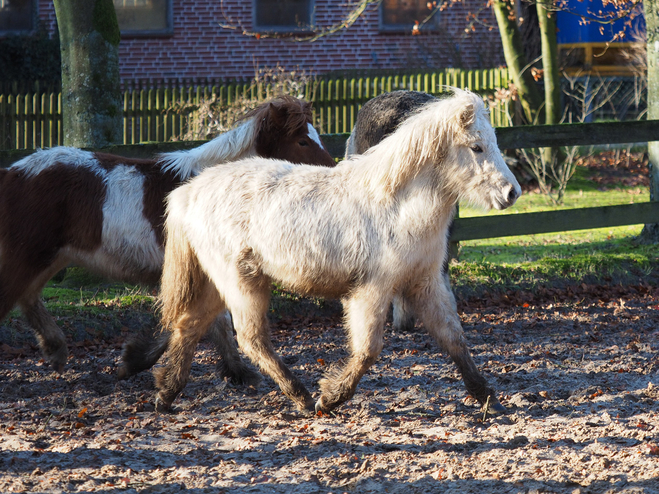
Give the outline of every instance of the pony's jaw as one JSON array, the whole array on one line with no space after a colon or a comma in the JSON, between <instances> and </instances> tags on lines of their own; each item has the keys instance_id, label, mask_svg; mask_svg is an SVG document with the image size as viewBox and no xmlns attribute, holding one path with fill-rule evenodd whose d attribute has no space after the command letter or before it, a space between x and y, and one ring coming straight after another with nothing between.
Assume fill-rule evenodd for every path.
<instances>
[{"instance_id":1,"label":"pony's jaw","mask_svg":"<svg viewBox=\"0 0 659 494\"><path fill-rule=\"evenodd\" d=\"M477 207L487 210L493 209L502 210L513 205L521 194L521 187L501 156L494 153L487 153L490 155L482 159L476 159L463 155L463 164L464 170L467 175L460 185L462 199ZM464 165L465 161L472 163Z\"/></svg>"}]
</instances>

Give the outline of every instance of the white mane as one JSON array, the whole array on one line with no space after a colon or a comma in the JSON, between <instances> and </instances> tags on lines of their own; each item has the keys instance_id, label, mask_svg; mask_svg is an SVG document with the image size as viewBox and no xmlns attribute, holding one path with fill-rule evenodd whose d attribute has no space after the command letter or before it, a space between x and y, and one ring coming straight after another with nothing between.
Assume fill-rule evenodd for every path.
<instances>
[{"instance_id":1,"label":"white mane","mask_svg":"<svg viewBox=\"0 0 659 494\"><path fill-rule=\"evenodd\" d=\"M157 159L162 165L162 170L174 172L180 179L185 180L197 174L205 168L224 162L235 161L255 154L254 146L256 129L252 117L231 130L196 148L190 150L176 151L160 154Z\"/></svg>"},{"instance_id":2,"label":"white mane","mask_svg":"<svg viewBox=\"0 0 659 494\"><path fill-rule=\"evenodd\" d=\"M403 121L396 131L368 150L357 160L359 164L354 173L361 176L360 182L372 190L376 197L381 195L383 190L388 193L392 193L417 175L425 167L430 164L437 165L443 161L451 143L456 144L461 139L468 138L461 124L462 115L472 119L486 118L487 112L481 99L477 94L453 88L454 97L433 101L423 106L413 115Z\"/></svg>"}]
</instances>

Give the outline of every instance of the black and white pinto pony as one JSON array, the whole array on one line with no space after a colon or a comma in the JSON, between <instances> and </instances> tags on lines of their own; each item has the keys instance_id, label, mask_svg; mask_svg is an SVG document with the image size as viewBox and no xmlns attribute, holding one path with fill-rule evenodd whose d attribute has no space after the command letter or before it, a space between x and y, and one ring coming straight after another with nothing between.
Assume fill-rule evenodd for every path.
<instances>
[{"instance_id":1,"label":"black and white pinto pony","mask_svg":"<svg viewBox=\"0 0 659 494\"><path fill-rule=\"evenodd\" d=\"M222 162L255 156L283 159L293 162L331 166L335 164L312 125L310 103L291 97L281 97L265 103L250 112L230 131L195 149L162 154L157 160L141 160L65 147L41 150L0 171L0 321L17 304L35 332L44 360L62 373L68 354L65 336L47 311L41 297L42 288L54 274L70 264L82 266L113 279L154 285L159 281L164 255L163 243L164 201L168 193L204 169ZM218 347L239 372L251 372L241 366L233 336L219 334ZM123 377L140 369L124 368Z\"/></svg>"},{"instance_id":2,"label":"black and white pinto pony","mask_svg":"<svg viewBox=\"0 0 659 494\"><path fill-rule=\"evenodd\" d=\"M437 100L435 96L422 92L406 90L399 90L382 94L366 102L360 110L354 127L346 143L345 159L347 159L358 154L362 154L395 131L402 122L428 103ZM411 331L416 323L405 293L397 293L393 299L393 328L398 331ZM442 270L447 286L450 286L448 265L449 261L448 249L445 254ZM452 230L453 220L446 231L449 238Z\"/></svg>"},{"instance_id":3,"label":"black and white pinto pony","mask_svg":"<svg viewBox=\"0 0 659 494\"><path fill-rule=\"evenodd\" d=\"M469 393L493 413L504 409L471 357L453 301L442 272L442 261L447 248L447 230L457 200L469 202L487 209L511 207L522 190L503 160L481 98L467 91L455 90L453 97L430 103L402 123L392 135L367 151L332 168L296 166L284 161L253 158L209 169L168 195L165 257L161 287L162 324L172 332L166 365L156 370L156 409L166 412L186 384L196 346L218 314L229 308L241 349L302 410L328 412L352 397L359 381L381 352L386 313L394 295L404 292L424 326L458 366ZM321 395L315 404L308 390L275 353L269 334L267 312L273 280L294 292L342 299L352 352L346 364L320 380Z\"/></svg>"}]
</instances>

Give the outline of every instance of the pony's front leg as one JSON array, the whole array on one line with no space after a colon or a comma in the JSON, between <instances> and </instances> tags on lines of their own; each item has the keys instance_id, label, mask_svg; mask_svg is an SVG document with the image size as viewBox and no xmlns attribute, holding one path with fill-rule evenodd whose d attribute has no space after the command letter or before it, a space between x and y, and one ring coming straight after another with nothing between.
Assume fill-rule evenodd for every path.
<instances>
[{"instance_id":1,"label":"pony's front leg","mask_svg":"<svg viewBox=\"0 0 659 494\"><path fill-rule=\"evenodd\" d=\"M263 373L271 377L280 388L282 392L292 400L301 411L314 411L314 403L310 394L301 381L292 373L275 352L270 337L269 324L267 318L267 312L270 296L270 283L258 283L254 282L248 290L241 290L239 296L233 298L229 297L232 301L227 300L234 322L239 346L252 362L257 365Z\"/></svg>"},{"instance_id":2,"label":"pony's front leg","mask_svg":"<svg viewBox=\"0 0 659 494\"><path fill-rule=\"evenodd\" d=\"M442 348L447 351L457 366L463 378L467 391L484 406L487 404L489 413L500 413L506 411L496 397L495 391L489 387L487 382L477 368L470 354L456 309L456 303L448 282L448 277L443 273L438 273L433 277L425 280L416 287L415 294L413 301L417 313L429 332Z\"/></svg>"},{"instance_id":3,"label":"pony's front leg","mask_svg":"<svg viewBox=\"0 0 659 494\"><path fill-rule=\"evenodd\" d=\"M204 287L200 288L201 295L176 319L171 329L172 333L167 352L167 365L153 372L158 390L156 398L156 410L160 412L166 412L171 410L171 404L187 383L195 350L199 341L208 330L211 324L219 312L224 309L224 305L215 288L210 283L205 282Z\"/></svg>"},{"instance_id":4,"label":"pony's front leg","mask_svg":"<svg viewBox=\"0 0 659 494\"><path fill-rule=\"evenodd\" d=\"M328 412L348 400L354 395L358 383L371 365L375 362L383 347L383 331L386 313L391 296L389 292L384 293L373 286L364 286L353 291L350 297L344 301L344 307L346 324L349 331L351 347L351 355L347 364L341 369L331 371L320 381L321 395L315 406L316 411Z\"/></svg>"}]
</instances>

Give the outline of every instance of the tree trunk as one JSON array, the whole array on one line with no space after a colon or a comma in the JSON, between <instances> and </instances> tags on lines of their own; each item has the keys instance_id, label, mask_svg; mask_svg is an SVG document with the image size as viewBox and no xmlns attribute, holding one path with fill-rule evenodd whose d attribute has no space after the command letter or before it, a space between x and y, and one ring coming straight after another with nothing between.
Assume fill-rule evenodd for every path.
<instances>
[{"instance_id":1,"label":"tree trunk","mask_svg":"<svg viewBox=\"0 0 659 494\"><path fill-rule=\"evenodd\" d=\"M659 119L659 0L644 0L643 4L645 13L647 40L647 111L647 119ZM659 142L648 142L650 177L650 201L659 201ZM659 243L659 222L645 225L639 237L639 241L646 243Z\"/></svg>"},{"instance_id":2,"label":"tree trunk","mask_svg":"<svg viewBox=\"0 0 659 494\"><path fill-rule=\"evenodd\" d=\"M556 18L555 13L545 7L551 6L551 0L539 0L536 5L540 30L544 86L545 106L545 124L558 124L561 118L560 95L560 77L558 63L558 56L556 30Z\"/></svg>"},{"instance_id":3,"label":"tree trunk","mask_svg":"<svg viewBox=\"0 0 659 494\"><path fill-rule=\"evenodd\" d=\"M514 6L511 0L493 0L493 7L499 29L504 52L505 60L517 90L525 116L529 123L536 123L539 111L542 105L541 95L535 84L534 80L530 71L527 67L528 63L526 59L520 33L515 20L514 11Z\"/></svg>"},{"instance_id":4,"label":"tree trunk","mask_svg":"<svg viewBox=\"0 0 659 494\"><path fill-rule=\"evenodd\" d=\"M62 93L64 144L69 146L97 148L120 142L122 137L122 111L119 78L118 48L120 35L116 14L112 0L53 0L59 29L62 66Z\"/></svg>"},{"instance_id":5,"label":"tree trunk","mask_svg":"<svg viewBox=\"0 0 659 494\"><path fill-rule=\"evenodd\" d=\"M548 9L552 4L551 0L538 0L536 4L540 34L544 88L544 108L545 124L552 125L560 123L561 116L560 97L560 76L559 72L555 13ZM553 167L559 168L564 157L560 153L559 148L542 148L543 160ZM562 202L562 196L560 184L554 184L559 185L557 201Z\"/></svg>"}]
</instances>

